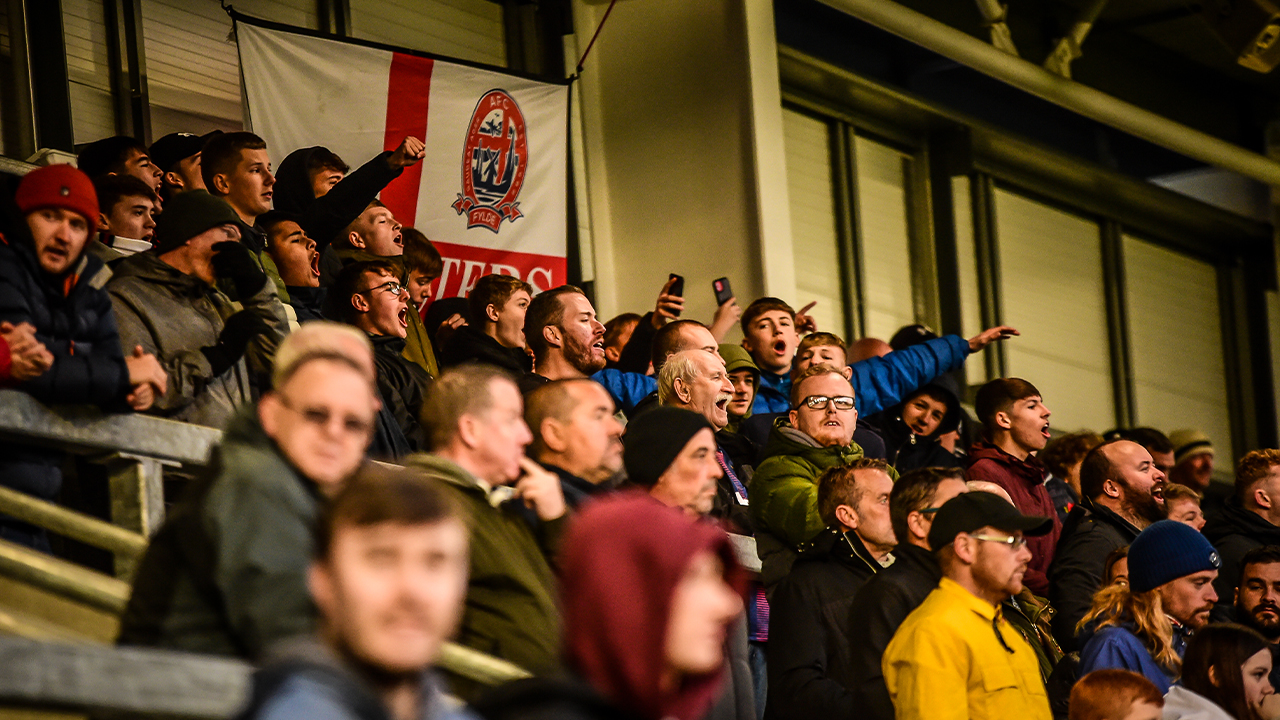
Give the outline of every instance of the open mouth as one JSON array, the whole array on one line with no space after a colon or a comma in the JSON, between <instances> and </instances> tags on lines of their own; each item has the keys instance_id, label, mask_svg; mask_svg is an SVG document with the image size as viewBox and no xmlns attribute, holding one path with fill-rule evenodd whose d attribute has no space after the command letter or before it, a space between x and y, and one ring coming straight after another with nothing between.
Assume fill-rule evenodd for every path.
<instances>
[{"instance_id":1,"label":"open mouth","mask_svg":"<svg viewBox=\"0 0 1280 720\"><path fill-rule=\"evenodd\" d=\"M1051 436L1050 431L1050 427L1049 423L1045 423L1041 430L1041 434L1046 438L1050 438Z\"/></svg>"},{"instance_id":2,"label":"open mouth","mask_svg":"<svg viewBox=\"0 0 1280 720\"><path fill-rule=\"evenodd\" d=\"M408 318L408 308L406 307L400 310L398 314L398 318L399 322L402 327L407 328L409 323Z\"/></svg>"},{"instance_id":3,"label":"open mouth","mask_svg":"<svg viewBox=\"0 0 1280 720\"><path fill-rule=\"evenodd\" d=\"M310 270L313 276L318 278L320 275L320 257L318 253L311 254L310 263Z\"/></svg>"},{"instance_id":4,"label":"open mouth","mask_svg":"<svg viewBox=\"0 0 1280 720\"><path fill-rule=\"evenodd\" d=\"M604 353L604 343L603 339L602 339L590 345L593 353L598 351L602 356Z\"/></svg>"},{"instance_id":5,"label":"open mouth","mask_svg":"<svg viewBox=\"0 0 1280 720\"><path fill-rule=\"evenodd\" d=\"M774 342L773 347L774 352L780 355L786 353L786 344L785 340L779 339Z\"/></svg>"},{"instance_id":6,"label":"open mouth","mask_svg":"<svg viewBox=\"0 0 1280 720\"><path fill-rule=\"evenodd\" d=\"M715 402L715 407L719 410L726 410L732 398L731 396L722 396Z\"/></svg>"},{"instance_id":7,"label":"open mouth","mask_svg":"<svg viewBox=\"0 0 1280 720\"><path fill-rule=\"evenodd\" d=\"M834 427L838 428L843 426L839 421L832 420L824 423L824 426L829 427Z\"/></svg>"}]
</instances>

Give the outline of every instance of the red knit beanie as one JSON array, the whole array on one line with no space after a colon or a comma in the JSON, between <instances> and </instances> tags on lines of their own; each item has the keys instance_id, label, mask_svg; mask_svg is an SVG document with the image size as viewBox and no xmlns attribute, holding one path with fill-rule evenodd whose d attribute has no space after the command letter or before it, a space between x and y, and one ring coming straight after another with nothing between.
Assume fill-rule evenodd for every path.
<instances>
[{"instance_id":1,"label":"red knit beanie","mask_svg":"<svg viewBox=\"0 0 1280 720\"><path fill-rule=\"evenodd\" d=\"M99 213L98 199L91 181L85 173L69 165L56 164L39 168L27 174L20 183L15 194L15 202L24 215L40 209L51 208L65 209L83 215L91 227L96 226Z\"/></svg>"}]
</instances>

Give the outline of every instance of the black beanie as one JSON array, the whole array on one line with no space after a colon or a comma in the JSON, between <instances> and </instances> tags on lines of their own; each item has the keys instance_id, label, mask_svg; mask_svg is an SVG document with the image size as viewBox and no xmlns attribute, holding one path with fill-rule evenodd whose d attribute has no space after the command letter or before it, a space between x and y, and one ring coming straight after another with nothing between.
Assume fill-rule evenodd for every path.
<instances>
[{"instance_id":1,"label":"black beanie","mask_svg":"<svg viewBox=\"0 0 1280 720\"><path fill-rule=\"evenodd\" d=\"M644 487L651 487L674 461L690 440L702 429L714 430L708 421L701 415L688 410L666 406L661 406L644 411L626 425L624 464L630 481Z\"/></svg>"},{"instance_id":2,"label":"black beanie","mask_svg":"<svg viewBox=\"0 0 1280 720\"><path fill-rule=\"evenodd\" d=\"M245 224L226 200L212 195L204 190L191 190L176 194L173 198L164 203L163 210L156 221L155 236L156 250L159 255L180 247L190 239L212 228L227 224L234 225L240 229L242 236L250 232L250 228Z\"/></svg>"}]
</instances>

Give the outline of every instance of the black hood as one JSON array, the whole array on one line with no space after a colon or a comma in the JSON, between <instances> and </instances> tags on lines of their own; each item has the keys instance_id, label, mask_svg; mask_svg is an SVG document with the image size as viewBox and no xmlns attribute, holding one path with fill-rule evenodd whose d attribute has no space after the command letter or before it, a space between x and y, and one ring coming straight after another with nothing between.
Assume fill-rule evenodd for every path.
<instances>
[{"instance_id":1,"label":"black hood","mask_svg":"<svg viewBox=\"0 0 1280 720\"><path fill-rule=\"evenodd\" d=\"M908 394L901 403L888 410L886 414L895 419L901 419L905 405L917 396L927 391L932 395L943 398L946 408L945 414L938 428L927 439L934 439L953 431L958 428L963 418L963 412L959 400L955 394L943 385L931 382Z\"/></svg>"},{"instance_id":2,"label":"black hood","mask_svg":"<svg viewBox=\"0 0 1280 720\"><path fill-rule=\"evenodd\" d=\"M1280 544L1280 526L1274 525L1243 506L1238 497L1233 495L1225 501L1219 513L1206 524L1203 533L1210 542L1216 545L1224 539L1233 535L1241 535L1266 544Z\"/></svg>"},{"instance_id":3,"label":"black hood","mask_svg":"<svg viewBox=\"0 0 1280 720\"><path fill-rule=\"evenodd\" d=\"M273 190L273 203L276 210L297 214L303 213L315 200L310 176L307 167L312 156L318 151L325 150L321 145L292 151L280 164L275 175L276 181Z\"/></svg>"}]
</instances>

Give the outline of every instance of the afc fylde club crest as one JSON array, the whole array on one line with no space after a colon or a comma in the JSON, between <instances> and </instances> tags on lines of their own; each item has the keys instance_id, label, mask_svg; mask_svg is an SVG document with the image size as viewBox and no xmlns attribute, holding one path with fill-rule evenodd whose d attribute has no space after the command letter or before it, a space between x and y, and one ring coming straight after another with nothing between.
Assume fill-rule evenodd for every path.
<instances>
[{"instance_id":1,"label":"afc fylde club crest","mask_svg":"<svg viewBox=\"0 0 1280 720\"><path fill-rule=\"evenodd\" d=\"M465 141L462 166L462 191L452 205L459 215L466 214L469 228L484 227L496 233L504 220L513 222L523 216L518 200L528 166L528 149L525 120L520 108L510 94L500 89L492 89L481 97L471 118Z\"/></svg>"}]
</instances>

